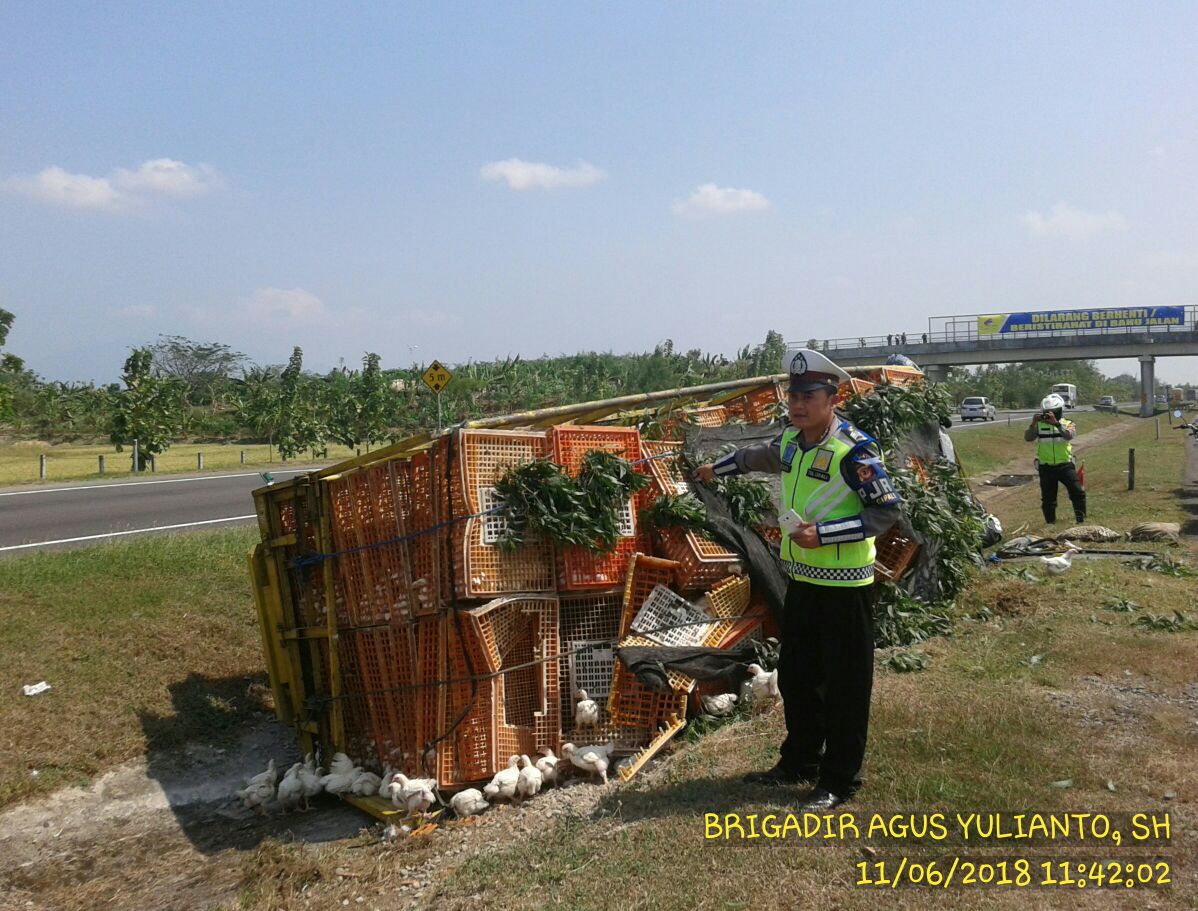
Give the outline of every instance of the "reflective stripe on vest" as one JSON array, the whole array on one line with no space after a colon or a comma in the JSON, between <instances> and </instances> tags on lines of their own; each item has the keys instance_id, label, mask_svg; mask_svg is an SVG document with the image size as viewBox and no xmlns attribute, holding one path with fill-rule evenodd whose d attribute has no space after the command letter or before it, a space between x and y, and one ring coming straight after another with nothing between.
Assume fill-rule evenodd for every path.
<instances>
[{"instance_id":1,"label":"reflective stripe on vest","mask_svg":"<svg viewBox=\"0 0 1198 911\"><path fill-rule=\"evenodd\" d=\"M1037 457L1040 464L1052 466L1066 464L1072 461L1072 442L1065 439L1058 428L1046 422L1038 422L1037 427L1037 434L1038 440Z\"/></svg>"},{"instance_id":2,"label":"reflective stripe on vest","mask_svg":"<svg viewBox=\"0 0 1198 911\"><path fill-rule=\"evenodd\" d=\"M826 440L804 452L797 446L799 431L791 429L784 433L781 443L782 453L793 452L793 458L783 464L781 514L792 508L808 522L823 522L861 516L863 504L858 494L843 480L840 465L854 445L838 437L836 430ZM874 537L860 541L803 548L796 545L783 533L780 558L791 578L827 586L856 587L870 584L874 577L873 570L876 554Z\"/></svg>"}]
</instances>

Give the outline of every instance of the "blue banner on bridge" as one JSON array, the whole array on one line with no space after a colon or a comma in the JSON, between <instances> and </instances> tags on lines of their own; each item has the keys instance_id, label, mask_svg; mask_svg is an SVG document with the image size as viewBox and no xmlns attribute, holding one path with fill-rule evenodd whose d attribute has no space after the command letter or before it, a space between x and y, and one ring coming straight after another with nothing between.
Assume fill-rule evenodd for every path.
<instances>
[{"instance_id":1,"label":"blue banner on bridge","mask_svg":"<svg viewBox=\"0 0 1198 911\"><path fill-rule=\"evenodd\" d=\"M983 315L978 317L978 335L1010 334L1043 331L1071 331L1140 328L1156 326L1184 326L1185 318L1184 307L1154 307L1148 308L1023 312Z\"/></svg>"}]
</instances>

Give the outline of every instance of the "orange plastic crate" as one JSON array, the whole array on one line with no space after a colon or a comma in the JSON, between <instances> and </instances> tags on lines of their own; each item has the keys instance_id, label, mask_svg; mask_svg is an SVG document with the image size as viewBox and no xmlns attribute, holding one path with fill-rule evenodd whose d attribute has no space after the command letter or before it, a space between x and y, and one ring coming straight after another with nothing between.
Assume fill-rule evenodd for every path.
<instances>
[{"instance_id":1,"label":"orange plastic crate","mask_svg":"<svg viewBox=\"0 0 1198 911\"><path fill-rule=\"evenodd\" d=\"M875 386L875 384L867 380L855 377L842 382L838 388L838 393L843 397L847 397L853 395L864 395L870 392Z\"/></svg>"},{"instance_id":2,"label":"orange plastic crate","mask_svg":"<svg viewBox=\"0 0 1198 911\"><path fill-rule=\"evenodd\" d=\"M646 687L616 659L612 687L608 702L608 711L614 724L653 732L673 714L685 717L686 694L695 684L691 678L673 671L667 673L674 691L661 693ZM638 554L631 560L623 597L620 626L621 638L619 645L623 647L638 645L654 647L658 644L642 636L628 635L633 619L656 585L671 585L679 565L673 561Z\"/></svg>"},{"instance_id":3,"label":"orange plastic crate","mask_svg":"<svg viewBox=\"0 0 1198 911\"><path fill-rule=\"evenodd\" d=\"M701 532L673 527L665 527L655 531L657 545L656 554L679 564L677 572L678 584L685 591L708 587L741 570L742 566L739 556L713 541Z\"/></svg>"},{"instance_id":4,"label":"orange plastic crate","mask_svg":"<svg viewBox=\"0 0 1198 911\"><path fill-rule=\"evenodd\" d=\"M751 597L751 584L748 576L731 576L721 582L707 593L707 606L710 613L721 620L709 633L702 644L706 647L720 647L724 638L748 611Z\"/></svg>"},{"instance_id":5,"label":"orange plastic crate","mask_svg":"<svg viewBox=\"0 0 1198 911\"><path fill-rule=\"evenodd\" d=\"M406 768L416 772L416 760L420 753L417 739L418 691L412 687L416 681L416 658L412 624L405 624L399 627L378 627L340 633L341 642L351 644L356 656L356 682L351 691L360 694L357 698L361 711L369 723L371 748L369 756L361 756L361 760L373 760L379 768L389 764L396 769Z\"/></svg>"},{"instance_id":6,"label":"orange plastic crate","mask_svg":"<svg viewBox=\"0 0 1198 911\"><path fill-rule=\"evenodd\" d=\"M896 581L901 578L913 563L920 549L920 544L912 537L907 536L897 524L876 540L875 572L890 581Z\"/></svg>"},{"instance_id":7,"label":"orange plastic crate","mask_svg":"<svg viewBox=\"0 0 1198 911\"><path fill-rule=\"evenodd\" d=\"M558 602L556 596L528 594L502 598L446 617L448 650L454 683L450 685L442 723L447 729L460 719L452 735L438 751L438 780L446 786L489 778L506 765L510 755L536 754L541 747L560 748L561 709L558 669ZM472 687L466 658L468 652L475 676L486 676Z\"/></svg>"},{"instance_id":8,"label":"orange plastic crate","mask_svg":"<svg viewBox=\"0 0 1198 911\"><path fill-rule=\"evenodd\" d=\"M751 424L768 423L774 421L778 415L778 406L787 400L778 384L772 384L740 397L739 401L743 402L743 416L746 423Z\"/></svg>"},{"instance_id":9,"label":"orange plastic crate","mask_svg":"<svg viewBox=\"0 0 1198 911\"><path fill-rule=\"evenodd\" d=\"M627 507L625 521L629 533L619 539L614 549L607 553L594 553L580 547L557 547L557 566L558 590L563 592L613 588L623 583L629 562L634 554L648 552L648 541L639 524L637 513L646 503L648 490L634 498ZM549 434L555 460L571 474L577 477L587 452L598 450L609 452L634 463L639 462L642 457L640 434L636 428L618 428L564 425L551 428ZM647 462L635 466L638 472L648 473Z\"/></svg>"}]
</instances>

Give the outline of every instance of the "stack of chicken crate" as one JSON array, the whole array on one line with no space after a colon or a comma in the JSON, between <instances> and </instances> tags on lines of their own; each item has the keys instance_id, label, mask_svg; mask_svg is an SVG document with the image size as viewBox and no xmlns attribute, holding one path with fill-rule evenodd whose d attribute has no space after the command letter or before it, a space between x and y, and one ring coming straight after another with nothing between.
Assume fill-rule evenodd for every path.
<instances>
[{"instance_id":1,"label":"stack of chicken crate","mask_svg":"<svg viewBox=\"0 0 1198 911\"><path fill-rule=\"evenodd\" d=\"M684 716L696 682L671 672L669 691L650 690L616 659L616 646L689 644L726 648L748 636L760 636L768 610L752 596L738 556L697 531L643 528L639 512L661 494L689 492L678 441L644 441L636 427L558 425L545 430L463 430L388 450L255 493L263 541L250 561L277 712L300 732L305 752L319 742L380 770L386 765L411 775L433 775L447 788L488 779L512 756L560 749L563 742L615 743L629 752L648 743L662 726ZM621 541L606 555L533 538L512 552L498 546L505 522L496 513L495 484L512 466L548 458L576 475L587 452L598 449L619 455L652 480L623 510ZM728 420L772 421L782 396L774 383L714 408L701 408L690 422L714 427ZM914 557L908 542L880 542L880 560L896 574ZM598 725L579 726L573 714L580 690L601 708ZM670 623L698 606L695 623Z\"/></svg>"}]
</instances>

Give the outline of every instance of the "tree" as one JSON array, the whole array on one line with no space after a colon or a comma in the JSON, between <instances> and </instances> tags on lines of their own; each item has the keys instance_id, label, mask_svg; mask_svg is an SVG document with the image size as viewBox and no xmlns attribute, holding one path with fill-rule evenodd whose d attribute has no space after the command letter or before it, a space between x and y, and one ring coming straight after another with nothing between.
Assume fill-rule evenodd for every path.
<instances>
[{"instance_id":1,"label":"tree","mask_svg":"<svg viewBox=\"0 0 1198 911\"><path fill-rule=\"evenodd\" d=\"M280 406L281 396L279 372L276 368L254 366L243 372L243 378L234 381L233 407L239 423L261 437L267 439L268 447L272 447L280 421Z\"/></svg>"},{"instance_id":2,"label":"tree","mask_svg":"<svg viewBox=\"0 0 1198 911\"><path fill-rule=\"evenodd\" d=\"M134 349L125 362L122 377L125 387L117 396L111 426L110 439L118 446L138 441L139 457L138 470L145 469L148 457L165 451L180 431L185 407L186 388L177 380L159 378L153 375L153 359L149 348Z\"/></svg>"},{"instance_id":3,"label":"tree","mask_svg":"<svg viewBox=\"0 0 1198 911\"><path fill-rule=\"evenodd\" d=\"M162 378L176 378L187 386L189 402L194 405L212 405L219 387L227 384L235 372L244 364L246 357L225 344L217 342L197 342L178 335L159 335L159 341L149 347L153 360L155 376Z\"/></svg>"},{"instance_id":4,"label":"tree","mask_svg":"<svg viewBox=\"0 0 1198 911\"><path fill-rule=\"evenodd\" d=\"M302 367L303 357L302 348L295 346L286 368L280 374L278 410L277 444L282 457L288 458L313 449L324 438L325 428L320 418L321 405L316 387L304 375Z\"/></svg>"},{"instance_id":5,"label":"tree","mask_svg":"<svg viewBox=\"0 0 1198 911\"><path fill-rule=\"evenodd\" d=\"M13 390L8 378L0 378L0 421L7 422L13 419ZM14 314L0 307L0 346L4 345L15 318ZM23 368L23 363L13 355L5 354L3 363L0 367L0 372L5 374L20 373Z\"/></svg>"}]
</instances>

